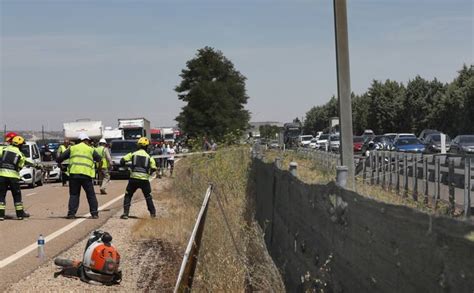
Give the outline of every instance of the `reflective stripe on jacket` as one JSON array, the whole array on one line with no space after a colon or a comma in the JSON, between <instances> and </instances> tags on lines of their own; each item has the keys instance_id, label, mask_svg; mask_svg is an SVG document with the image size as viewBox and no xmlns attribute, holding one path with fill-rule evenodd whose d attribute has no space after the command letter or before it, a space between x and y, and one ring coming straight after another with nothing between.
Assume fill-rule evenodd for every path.
<instances>
[{"instance_id":1,"label":"reflective stripe on jacket","mask_svg":"<svg viewBox=\"0 0 474 293\"><path fill-rule=\"evenodd\" d=\"M130 178L142 180L149 180L151 176L150 175L150 169L156 170L156 165L155 160L144 150L142 149L135 152L127 154L123 157L124 161L131 161L132 163Z\"/></svg>"},{"instance_id":2,"label":"reflective stripe on jacket","mask_svg":"<svg viewBox=\"0 0 474 293\"><path fill-rule=\"evenodd\" d=\"M25 158L24 154L20 151L18 147L10 145L0 149L0 176L4 177L20 179L21 178L19 172L25 164Z\"/></svg>"},{"instance_id":3,"label":"reflective stripe on jacket","mask_svg":"<svg viewBox=\"0 0 474 293\"><path fill-rule=\"evenodd\" d=\"M94 160L93 158L94 150L95 149L82 142L76 145L70 147L70 152L68 170L69 174L80 174L88 176L94 179L95 175Z\"/></svg>"}]
</instances>

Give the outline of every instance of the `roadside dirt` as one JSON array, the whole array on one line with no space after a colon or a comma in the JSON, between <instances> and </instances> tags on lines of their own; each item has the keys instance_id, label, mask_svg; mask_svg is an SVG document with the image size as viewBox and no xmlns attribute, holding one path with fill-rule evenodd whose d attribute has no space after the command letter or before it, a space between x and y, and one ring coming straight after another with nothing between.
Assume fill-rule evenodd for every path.
<instances>
[{"instance_id":1,"label":"roadside dirt","mask_svg":"<svg viewBox=\"0 0 474 293\"><path fill-rule=\"evenodd\" d=\"M25 278L5 289L5 292L36 292L40 291L59 292L63 291L74 292L102 292L119 291L172 292L182 257L182 251L177 246L160 239L142 239L133 234L133 226L141 219L149 217L143 196L139 190L134 196L131 211L132 217L128 220L120 220L121 209L99 229L109 232L113 237L113 242L121 255L121 266L123 277L121 284L112 286L91 285L76 279L60 276L55 279L53 275L57 270L52 261L46 263ZM169 183L169 178L153 181L154 199L158 217L166 213L166 207L157 198L156 194L161 192ZM56 257L71 259L81 259L88 236L60 254Z\"/></svg>"}]
</instances>

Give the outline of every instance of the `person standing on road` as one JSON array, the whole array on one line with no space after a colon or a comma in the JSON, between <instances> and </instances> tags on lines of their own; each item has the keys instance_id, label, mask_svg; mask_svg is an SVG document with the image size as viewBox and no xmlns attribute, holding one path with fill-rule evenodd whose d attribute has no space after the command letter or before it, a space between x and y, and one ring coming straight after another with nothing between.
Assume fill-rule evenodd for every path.
<instances>
[{"instance_id":1,"label":"person standing on road","mask_svg":"<svg viewBox=\"0 0 474 293\"><path fill-rule=\"evenodd\" d=\"M132 198L136 190L140 188L144 195L148 210L152 218L156 217L156 212L151 193L150 174L157 170L155 161L147 152L147 148L150 142L146 137L142 137L137 141L138 150L132 153L129 153L122 158L120 163L124 166L126 162L131 162L131 172L129 181L126 190L123 207L124 211L120 218L123 219L128 219Z\"/></svg>"},{"instance_id":2,"label":"person standing on road","mask_svg":"<svg viewBox=\"0 0 474 293\"><path fill-rule=\"evenodd\" d=\"M106 140L103 137L99 142L99 146L95 149L102 158L102 160L98 167L99 177L99 181L101 185L100 189L100 193L103 194L107 194L106 189L106 188L110 181L110 169L112 165L112 161L109 149L108 149Z\"/></svg>"},{"instance_id":3,"label":"person standing on road","mask_svg":"<svg viewBox=\"0 0 474 293\"><path fill-rule=\"evenodd\" d=\"M19 182L21 178L19 172L25 165L34 165L34 163L28 161L24 155L20 150L21 147L25 142L24 138L18 135L11 139L11 143L12 144L0 149L0 159L1 157L0 166L0 221L3 221L5 217L5 200L8 187L11 190L14 200L16 215L18 220L22 220L25 216L24 207L23 207L21 191Z\"/></svg>"},{"instance_id":4,"label":"person standing on road","mask_svg":"<svg viewBox=\"0 0 474 293\"><path fill-rule=\"evenodd\" d=\"M170 178L173 174L174 166L174 156L176 153L175 147L174 147L172 143L171 142L168 146L167 144L167 153L169 156L167 159L168 165L170 169Z\"/></svg>"},{"instance_id":5,"label":"person standing on road","mask_svg":"<svg viewBox=\"0 0 474 293\"><path fill-rule=\"evenodd\" d=\"M63 186L65 186L67 182L68 178L68 174L67 171L69 163L69 160L64 160L60 166L61 172L62 187ZM69 148L70 144L69 140L68 139L64 139L64 141L62 145L60 145L57 151L56 159L57 158L58 158Z\"/></svg>"},{"instance_id":6,"label":"person standing on road","mask_svg":"<svg viewBox=\"0 0 474 293\"><path fill-rule=\"evenodd\" d=\"M61 155L57 160L58 164L69 158L68 174L69 172L69 190L70 196L69 201L67 219L74 219L79 206L79 199L81 187L85 190L92 218L97 220L98 216L98 204L93 184L93 180L95 177L95 162L100 162L102 158L90 145L90 139L86 134L82 133L79 136L80 143L72 146L64 152Z\"/></svg>"}]
</instances>

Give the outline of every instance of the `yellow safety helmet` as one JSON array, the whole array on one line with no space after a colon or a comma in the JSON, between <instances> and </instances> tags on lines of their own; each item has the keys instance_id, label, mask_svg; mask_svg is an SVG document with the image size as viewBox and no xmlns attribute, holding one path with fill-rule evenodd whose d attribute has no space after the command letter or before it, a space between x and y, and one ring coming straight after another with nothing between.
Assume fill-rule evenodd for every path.
<instances>
[{"instance_id":1,"label":"yellow safety helmet","mask_svg":"<svg viewBox=\"0 0 474 293\"><path fill-rule=\"evenodd\" d=\"M149 138L143 137L142 137L138 140L137 144L140 146L145 146L145 147L149 145L150 143L148 139Z\"/></svg>"},{"instance_id":2,"label":"yellow safety helmet","mask_svg":"<svg viewBox=\"0 0 474 293\"><path fill-rule=\"evenodd\" d=\"M19 146L25 143L25 139L23 137L19 136L15 136L12 140L12 145L17 146Z\"/></svg>"}]
</instances>

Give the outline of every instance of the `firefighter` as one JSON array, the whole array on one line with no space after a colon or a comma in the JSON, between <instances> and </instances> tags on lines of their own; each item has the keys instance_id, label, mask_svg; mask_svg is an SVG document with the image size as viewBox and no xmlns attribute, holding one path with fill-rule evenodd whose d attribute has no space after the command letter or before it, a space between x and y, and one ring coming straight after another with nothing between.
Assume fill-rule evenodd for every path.
<instances>
[{"instance_id":1,"label":"firefighter","mask_svg":"<svg viewBox=\"0 0 474 293\"><path fill-rule=\"evenodd\" d=\"M150 174L157 170L156 164L154 159L147 153L147 149L150 143L146 137L142 137L137 141L138 150L132 153L129 153L121 159L121 163L123 166L127 162L131 162L131 172L129 181L127 186L123 204L124 212L120 218L123 219L128 219L132 196L139 187L142 191L146 200L147 207L152 218L156 217L156 212L151 193Z\"/></svg>"},{"instance_id":2,"label":"firefighter","mask_svg":"<svg viewBox=\"0 0 474 293\"><path fill-rule=\"evenodd\" d=\"M100 193L103 194L107 194L106 189L107 186L110 181L110 169L112 165L112 161L109 149L107 146L107 141L103 138L98 142L99 146L95 149L102 158L102 160L100 164L98 164L99 180L101 186L100 187Z\"/></svg>"},{"instance_id":3,"label":"firefighter","mask_svg":"<svg viewBox=\"0 0 474 293\"><path fill-rule=\"evenodd\" d=\"M25 216L21 193L20 184L19 182L21 178L19 172L24 165L35 165L31 162L27 161L24 155L20 150L20 148L25 142L24 138L17 135L11 139L10 145L0 149L0 159L1 157L0 166L0 221L3 221L5 217L5 199L8 187L11 190L14 200L16 215L18 220L22 220Z\"/></svg>"},{"instance_id":4,"label":"firefighter","mask_svg":"<svg viewBox=\"0 0 474 293\"><path fill-rule=\"evenodd\" d=\"M80 143L72 146L63 153L61 155L56 161L60 164L65 160L69 159L68 174L69 172L69 190L70 196L69 201L67 219L74 219L79 206L79 199L81 187L85 190L90 209L90 212L93 219L98 219L98 204L93 184L93 180L95 177L95 162L101 162L101 157L90 145L90 139L86 134L82 133L78 135Z\"/></svg>"}]
</instances>

